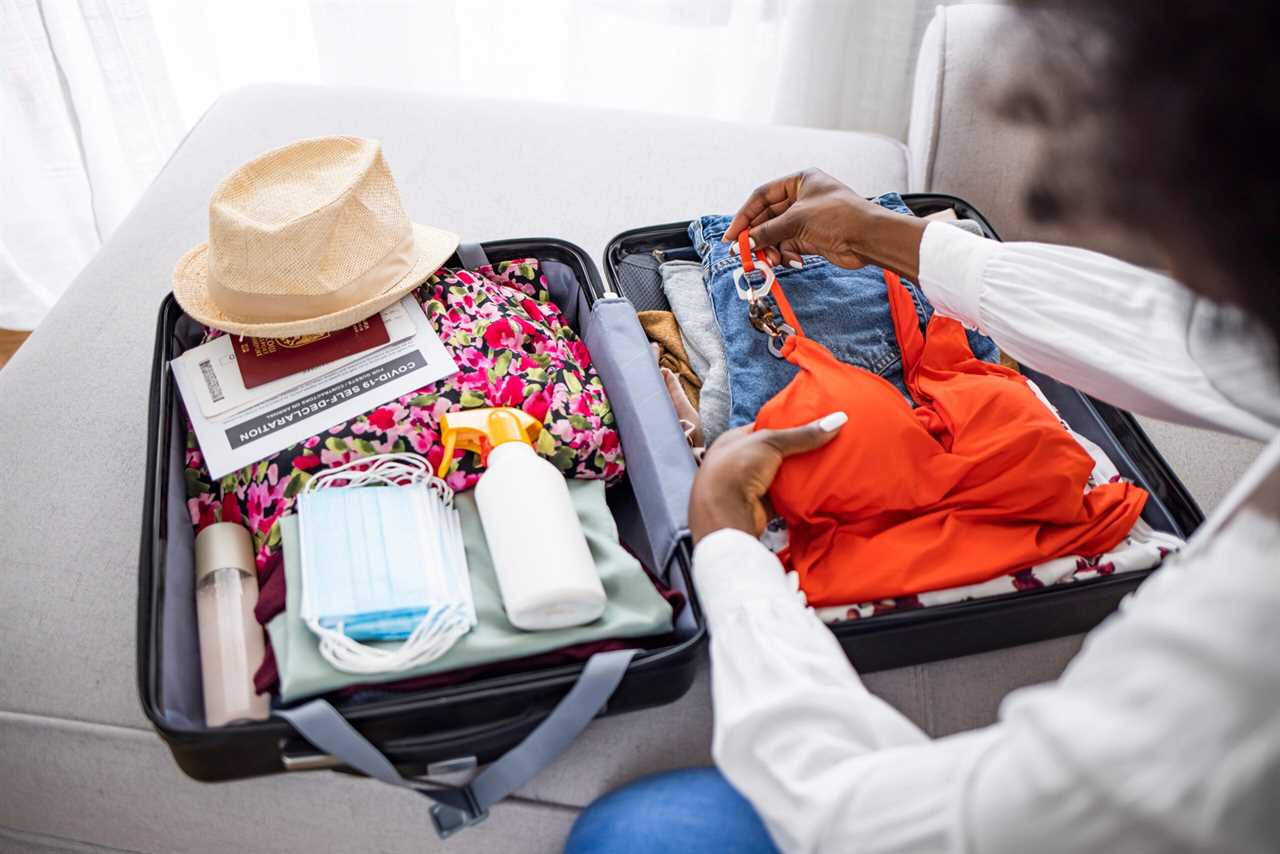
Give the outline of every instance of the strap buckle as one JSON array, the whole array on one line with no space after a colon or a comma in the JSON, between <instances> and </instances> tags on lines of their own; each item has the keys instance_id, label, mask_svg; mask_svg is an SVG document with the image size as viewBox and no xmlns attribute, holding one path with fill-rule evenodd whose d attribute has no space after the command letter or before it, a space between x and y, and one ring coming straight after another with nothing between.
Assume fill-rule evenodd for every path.
<instances>
[{"instance_id":1,"label":"strap buckle","mask_svg":"<svg viewBox=\"0 0 1280 854\"><path fill-rule=\"evenodd\" d=\"M488 810L481 807L469 786L456 790L463 795L466 801L466 807L462 808L439 802L433 803L429 811L433 825L440 839L446 839L458 832L481 822L488 818L489 814Z\"/></svg>"},{"instance_id":2,"label":"strap buckle","mask_svg":"<svg viewBox=\"0 0 1280 854\"><path fill-rule=\"evenodd\" d=\"M759 267L751 255L752 246L747 230L742 230L735 245L729 250L738 254L741 260L741 266L733 270L732 278L738 297L748 303L748 319L753 327L769 336L768 351L775 358L782 359L784 346L787 340L796 333L795 328L775 314L773 307L764 303L764 298L772 292L776 276L764 253L759 253ZM748 274L760 270L764 277L760 285L752 286L748 280L744 288L743 280Z\"/></svg>"},{"instance_id":3,"label":"strap buckle","mask_svg":"<svg viewBox=\"0 0 1280 854\"><path fill-rule=\"evenodd\" d=\"M742 267L738 267L733 270L732 277L736 292L739 298L750 303L768 294L771 290L776 279L776 276L771 266L765 264L757 268L763 273L763 279L761 283L753 286L748 279L744 285L743 281L750 271Z\"/></svg>"},{"instance_id":4,"label":"strap buckle","mask_svg":"<svg viewBox=\"0 0 1280 854\"><path fill-rule=\"evenodd\" d=\"M794 328L784 322L779 325L777 333L771 333L768 342L768 349L771 355L779 359L785 359L783 349L788 339L795 334Z\"/></svg>"}]
</instances>

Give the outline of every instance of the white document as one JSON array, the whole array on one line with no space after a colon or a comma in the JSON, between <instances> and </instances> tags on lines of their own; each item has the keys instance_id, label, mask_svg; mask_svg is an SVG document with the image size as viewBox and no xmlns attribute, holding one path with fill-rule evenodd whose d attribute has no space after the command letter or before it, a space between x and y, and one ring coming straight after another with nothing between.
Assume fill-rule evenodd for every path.
<instances>
[{"instance_id":1,"label":"white document","mask_svg":"<svg viewBox=\"0 0 1280 854\"><path fill-rule=\"evenodd\" d=\"M373 350L354 354L248 389L244 387L231 334L227 334L193 348L175 359L175 372L185 372L188 386L194 390L200 410L207 418L220 420L251 405L285 394L302 384L306 378L329 372L370 354ZM389 339L380 349L415 334L416 328L408 312L400 301L383 310L381 314ZM193 402L184 394L189 407Z\"/></svg>"},{"instance_id":2,"label":"white document","mask_svg":"<svg viewBox=\"0 0 1280 854\"><path fill-rule=\"evenodd\" d=\"M207 417L198 405L200 385L184 368L181 356L169 363L211 476L214 480L266 458L291 445L456 372L459 368L440 340L412 294L399 303L415 330L411 336L297 375L285 393L257 401L215 419Z\"/></svg>"}]
</instances>

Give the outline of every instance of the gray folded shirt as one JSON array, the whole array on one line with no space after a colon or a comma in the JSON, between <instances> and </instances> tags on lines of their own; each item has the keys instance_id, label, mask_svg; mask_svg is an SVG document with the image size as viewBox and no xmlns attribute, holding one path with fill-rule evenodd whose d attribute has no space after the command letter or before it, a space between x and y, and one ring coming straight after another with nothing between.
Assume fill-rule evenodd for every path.
<instances>
[{"instance_id":1,"label":"gray folded shirt","mask_svg":"<svg viewBox=\"0 0 1280 854\"><path fill-rule=\"evenodd\" d=\"M730 407L729 384L722 336L706 290L700 261L668 261L660 265L663 290L679 325L690 365L703 382L698 409L701 426L707 447L728 427Z\"/></svg>"}]
</instances>

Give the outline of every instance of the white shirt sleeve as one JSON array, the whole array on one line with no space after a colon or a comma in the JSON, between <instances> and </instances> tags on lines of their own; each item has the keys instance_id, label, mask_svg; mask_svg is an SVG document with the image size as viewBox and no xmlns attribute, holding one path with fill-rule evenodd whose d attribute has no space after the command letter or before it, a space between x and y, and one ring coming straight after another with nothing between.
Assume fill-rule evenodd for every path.
<instances>
[{"instance_id":1,"label":"white shirt sleeve","mask_svg":"<svg viewBox=\"0 0 1280 854\"><path fill-rule=\"evenodd\" d=\"M756 808L782 851L840 851L855 845L859 852L947 850L965 771L986 733L932 743L914 724L863 686L832 634L792 590L777 558L749 534L728 529L709 534L696 546L694 579L710 625L714 716L713 756L725 776Z\"/></svg>"},{"instance_id":2,"label":"white shirt sleeve","mask_svg":"<svg viewBox=\"0 0 1280 854\"><path fill-rule=\"evenodd\" d=\"M1116 406L1159 419L1224 431L1264 441L1276 435L1276 427L1226 396L1214 373L1227 376L1262 372L1258 363L1238 367L1208 363L1232 358L1230 347L1202 347L1202 339L1219 333L1204 322L1211 306L1170 278L1089 250L1039 243L997 243L942 223L927 226L920 247L920 286L936 310L990 336L1006 353L1024 364Z\"/></svg>"},{"instance_id":3,"label":"white shirt sleeve","mask_svg":"<svg viewBox=\"0 0 1280 854\"><path fill-rule=\"evenodd\" d=\"M992 727L934 741L863 686L831 632L796 596L775 556L745 532L726 530L707 535L694 550L694 580L711 632L714 757L726 777L757 809L778 846L787 852L1010 852L1267 850L1280 835L1280 724L1275 711L1280 693L1280 571L1280 521L1255 514L1161 569L1087 643L1060 683L1014 692ZM1161 418L1267 439L1276 428L1223 393L1222 376L1205 370L1209 351L1195 346L1196 298L1169 279L1096 253L1047 245L993 243L945 225L929 225L921 247L921 284L936 309L990 335L1017 360L1114 404ZM1278 466L1279 440L1254 465L1264 474Z\"/></svg>"},{"instance_id":4,"label":"white shirt sleeve","mask_svg":"<svg viewBox=\"0 0 1280 854\"><path fill-rule=\"evenodd\" d=\"M1064 854L1079 851L1121 851L1144 854L1184 851L1268 851L1280 834L1280 720L1276 712L1280 688L1280 620L1280 577L1273 557L1280 552L1280 522L1253 513L1209 547L1157 572L1117 615L1095 631L1059 683L1017 691L1003 703L999 724L932 742L903 716L865 689L830 632L794 595L776 558L748 534L727 529L705 537L694 552L694 581L711 629L714 756L724 775L757 809L776 844L785 852L944 852Z\"/></svg>"}]
</instances>

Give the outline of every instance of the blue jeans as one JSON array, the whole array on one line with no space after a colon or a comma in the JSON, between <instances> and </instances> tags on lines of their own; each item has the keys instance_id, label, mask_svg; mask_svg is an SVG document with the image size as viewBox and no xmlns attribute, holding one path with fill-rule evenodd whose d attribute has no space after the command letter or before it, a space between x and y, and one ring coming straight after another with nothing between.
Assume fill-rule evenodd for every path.
<instances>
[{"instance_id":1,"label":"blue jeans","mask_svg":"<svg viewBox=\"0 0 1280 854\"><path fill-rule=\"evenodd\" d=\"M778 283L788 298L806 336L826 347L838 360L876 373L897 387L910 403L902 372L901 356L893 325L882 268L869 266L854 270L842 269L820 256L805 255L802 270L783 266L775 270ZM768 337L749 323L746 303L737 296L732 273L741 263L721 239L732 218L727 216L705 216L690 223L689 234L702 261L704 277L725 345L730 389L730 428L752 422L760 408L792 380L798 370L788 362L768 353ZM998 349L990 339L972 332L968 337L975 356L990 363L998 360ZM915 302L922 326L932 316L932 308L914 283L903 280ZM878 196L876 204L903 213L911 213L897 193ZM756 287L765 279L759 271L744 276L744 282ZM772 297L765 298L780 318Z\"/></svg>"},{"instance_id":2,"label":"blue jeans","mask_svg":"<svg viewBox=\"0 0 1280 854\"><path fill-rule=\"evenodd\" d=\"M776 854L777 850L770 839L761 820L747 801L714 768L698 768L665 773L647 777L597 799L582 812L573 826L565 848L565 854L644 854L648 852L680 852L684 854L707 854L725 852L737 854Z\"/></svg>"}]
</instances>

